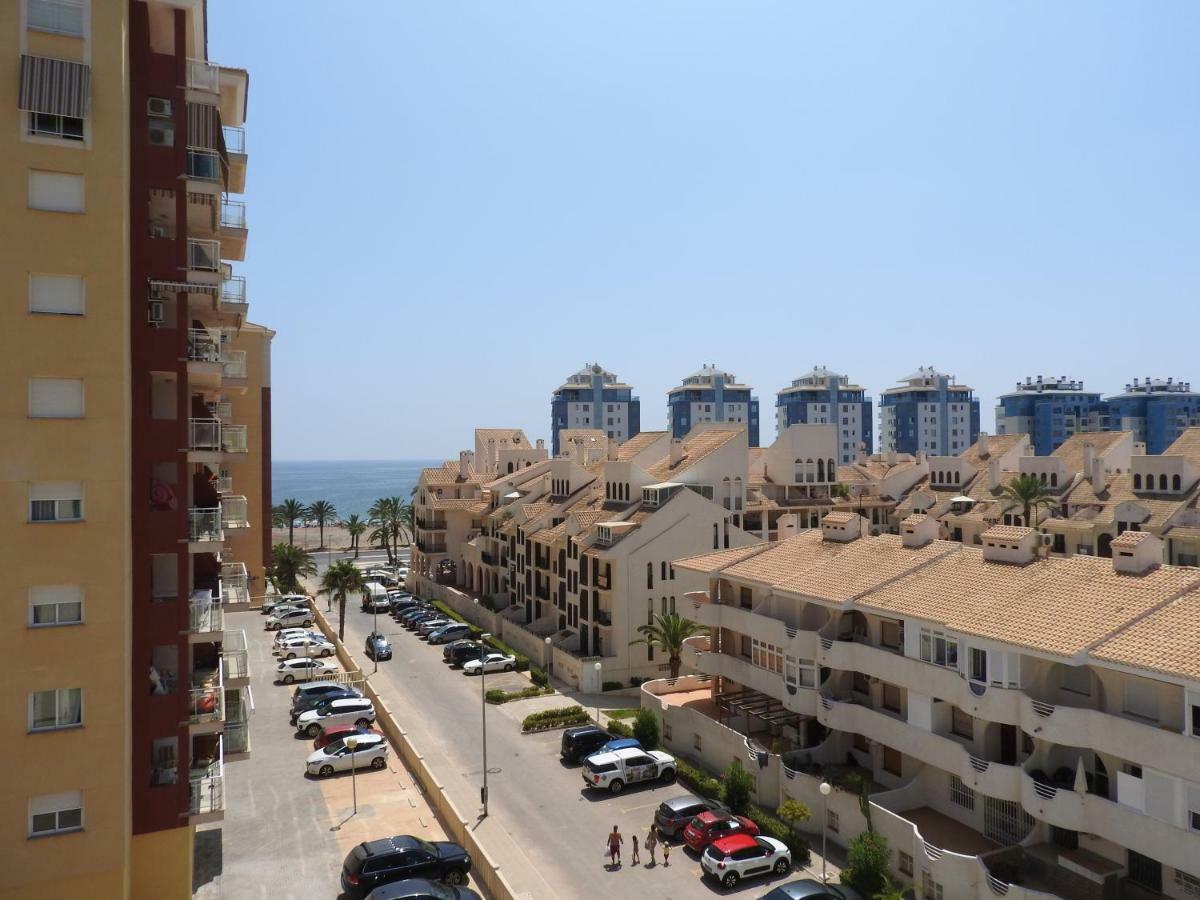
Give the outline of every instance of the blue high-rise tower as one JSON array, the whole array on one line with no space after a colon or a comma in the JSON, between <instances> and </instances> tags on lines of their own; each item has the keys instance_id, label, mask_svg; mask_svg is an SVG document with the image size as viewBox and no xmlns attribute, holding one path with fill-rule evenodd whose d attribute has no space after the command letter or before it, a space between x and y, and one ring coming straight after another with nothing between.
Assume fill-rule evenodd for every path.
<instances>
[{"instance_id":1,"label":"blue high-rise tower","mask_svg":"<svg viewBox=\"0 0 1200 900\"><path fill-rule=\"evenodd\" d=\"M668 396L668 414L672 435L681 439L697 425L706 422L744 423L747 427L749 446L759 447L759 400L752 395L752 387L738 383L734 374L721 371L714 365L706 365L700 370L686 377L680 385L671 389Z\"/></svg>"},{"instance_id":2,"label":"blue high-rise tower","mask_svg":"<svg viewBox=\"0 0 1200 900\"><path fill-rule=\"evenodd\" d=\"M1083 383L1063 376L1057 378L1038 376L1017 383L1014 391L1000 396L995 410L997 434L1029 434L1037 455L1049 455L1073 434L1107 430L1107 408L1099 392L1085 392Z\"/></svg>"},{"instance_id":3,"label":"blue high-rise tower","mask_svg":"<svg viewBox=\"0 0 1200 900\"><path fill-rule=\"evenodd\" d=\"M558 456L560 449L560 432L565 429L596 429L605 433L609 439L620 442L640 433L640 399L632 395L632 386L619 382L616 375L603 369L599 364L589 364L571 376L552 394L552 456Z\"/></svg>"},{"instance_id":4,"label":"blue high-rise tower","mask_svg":"<svg viewBox=\"0 0 1200 900\"><path fill-rule=\"evenodd\" d=\"M838 426L838 451L840 464L848 464L854 462L860 443L867 454L873 453L873 405L864 388L850 383L849 378L819 366L792 382L790 386L778 391L776 403L776 419L777 433L782 433L788 426L799 423L810 424L834 424Z\"/></svg>"}]
</instances>

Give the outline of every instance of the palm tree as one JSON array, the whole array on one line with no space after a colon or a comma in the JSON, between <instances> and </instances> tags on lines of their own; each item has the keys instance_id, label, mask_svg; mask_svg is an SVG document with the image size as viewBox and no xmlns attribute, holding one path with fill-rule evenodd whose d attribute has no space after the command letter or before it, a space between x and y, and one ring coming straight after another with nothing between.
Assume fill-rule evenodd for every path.
<instances>
[{"instance_id":1,"label":"palm tree","mask_svg":"<svg viewBox=\"0 0 1200 900\"><path fill-rule=\"evenodd\" d=\"M300 519L307 515L308 511L308 507L298 500L289 498L284 500L280 507L280 510L287 524L288 530L288 544L294 544L294 527L296 520Z\"/></svg>"},{"instance_id":2,"label":"palm tree","mask_svg":"<svg viewBox=\"0 0 1200 900\"><path fill-rule=\"evenodd\" d=\"M671 678L678 678L682 662L681 655L685 640L693 636L707 634L707 627L674 613L665 615L656 615L654 625L640 625L637 630L643 637L630 642L630 646L642 644L652 647L658 647L667 652Z\"/></svg>"},{"instance_id":3,"label":"palm tree","mask_svg":"<svg viewBox=\"0 0 1200 900\"><path fill-rule=\"evenodd\" d=\"M309 513L315 520L319 528L319 549L324 549L324 544L323 532L326 522L330 522L335 520L336 510L333 504L325 500L318 500L313 502L309 508Z\"/></svg>"},{"instance_id":4,"label":"palm tree","mask_svg":"<svg viewBox=\"0 0 1200 900\"><path fill-rule=\"evenodd\" d=\"M344 629L347 595L364 589L363 575L349 560L339 560L331 565L325 570L318 593L323 594L338 602L339 621L338 628L339 640L344 640Z\"/></svg>"},{"instance_id":5,"label":"palm tree","mask_svg":"<svg viewBox=\"0 0 1200 900\"><path fill-rule=\"evenodd\" d=\"M272 507L272 528L282 528L286 526L287 522L281 505L276 505Z\"/></svg>"},{"instance_id":6,"label":"palm tree","mask_svg":"<svg viewBox=\"0 0 1200 900\"><path fill-rule=\"evenodd\" d=\"M1034 475L1024 474L1016 477L1002 487L1001 496L1006 502L1006 507L1019 506L1023 511L1023 522L1028 527L1035 527L1035 523L1031 516L1041 507L1049 508L1055 506L1058 500L1057 495L1053 493Z\"/></svg>"},{"instance_id":7,"label":"palm tree","mask_svg":"<svg viewBox=\"0 0 1200 900\"><path fill-rule=\"evenodd\" d=\"M404 515L401 509L405 506L400 497L378 498L368 512L371 523L377 526L378 530L386 533L389 542L387 546L388 552L389 564L393 563L398 551L398 542L401 531L405 526ZM411 511L408 518L411 520Z\"/></svg>"},{"instance_id":8,"label":"palm tree","mask_svg":"<svg viewBox=\"0 0 1200 900\"><path fill-rule=\"evenodd\" d=\"M300 579L317 575L317 567L310 554L306 551L291 544L278 543L273 546L270 576L281 593L297 592L301 589Z\"/></svg>"},{"instance_id":9,"label":"palm tree","mask_svg":"<svg viewBox=\"0 0 1200 900\"><path fill-rule=\"evenodd\" d=\"M414 507L412 503L401 503L399 506L399 524L401 531L406 535L406 543L411 543L414 535L415 515Z\"/></svg>"},{"instance_id":10,"label":"palm tree","mask_svg":"<svg viewBox=\"0 0 1200 900\"><path fill-rule=\"evenodd\" d=\"M359 514L351 514L348 520L344 523L351 540L351 547L354 551L356 560L359 556L359 538L367 529L367 523L361 520Z\"/></svg>"},{"instance_id":11,"label":"palm tree","mask_svg":"<svg viewBox=\"0 0 1200 900\"><path fill-rule=\"evenodd\" d=\"M368 535L368 543L373 546L377 545L387 552L388 560L388 566L394 563L391 545L391 534L389 529L385 526L379 526L372 529Z\"/></svg>"}]
</instances>

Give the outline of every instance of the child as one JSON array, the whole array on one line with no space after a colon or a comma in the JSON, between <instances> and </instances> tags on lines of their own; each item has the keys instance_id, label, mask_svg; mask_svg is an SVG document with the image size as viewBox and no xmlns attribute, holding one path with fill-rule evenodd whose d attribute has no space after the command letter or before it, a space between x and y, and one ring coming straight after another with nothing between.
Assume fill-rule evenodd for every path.
<instances>
[{"instance_id":1,"label":"child","mask_svg":"<svg viewBox=\"0 0 1200 900\"><path fill-rule=\"evenodd\" d=\"M666 839L665 835L660 835L660 842L662 845L664 860L663 866L669 866L670 844Z\"/></svg>"},{"instance_id":2,"label":"child","mask_svg":"<svg viewBox=\"0 0 1200 900\"><path fill-rule=\"evenodd\" d=\"M631 838L631 862L635 865L640 865L639 848L639 844L640 842L638 837L635 833Z\"/></svg>"}]
</instances>

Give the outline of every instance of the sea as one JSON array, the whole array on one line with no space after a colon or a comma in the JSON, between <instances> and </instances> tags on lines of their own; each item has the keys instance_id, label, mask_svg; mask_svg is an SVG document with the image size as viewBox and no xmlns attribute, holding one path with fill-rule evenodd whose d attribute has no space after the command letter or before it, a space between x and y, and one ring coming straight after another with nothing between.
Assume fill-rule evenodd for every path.
<instances>
[{"instance_id":1,"label":"sea","mask_svg":"<svg viewBox=\"0 0 1200 900\"><path fill-rule=\"evenodd\" d=\"M276 461L272 465L272 504L277 505L287 498L297 499L306 504L325 499L334 505L338 519L343 520L354 512L365 518L371 505L381 497L400 496L404 502L410 502L410 493L417 483L422 468L441 465L442 460L318 461Z\"/></svg>"}]
</instances>

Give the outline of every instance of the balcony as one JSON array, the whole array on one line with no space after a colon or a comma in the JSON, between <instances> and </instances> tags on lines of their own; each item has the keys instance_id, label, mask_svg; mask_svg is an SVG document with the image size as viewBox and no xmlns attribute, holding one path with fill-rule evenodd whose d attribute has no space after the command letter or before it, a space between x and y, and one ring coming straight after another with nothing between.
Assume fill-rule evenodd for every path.
<instances>
[{"instance_id":1,"label":"balcony","mask_svg":"<svg viewBox=\"0 0 1200 900\"><path fill-rule=\"evenodd\" d=\"M241 127L224 126L222 130L227 153L231 156L236 155L246 156L245 135L245 129Z\"/></svg>"},{"instance_id":2,"label":"balcony","mask_svg":"<svg viewBox=\"0 0 1200 900\"><path fill-rule=\"evenodd\" d=\"M227 423L232 417L232 403L226 401L209 403L206 406L213 417L221 420Z\"/></svg>"},{"instance_id":3,"label":"balcony","mask_svg":"<svg viewBox=\"0 0 1200 900\"><path fill-rule=\"evenodd\" d=\"M193 193L202 193L210 195L219 191L223 172L223 164L219 153L213 150L202 148L188 147L187 152L187 177L190 182L202 182L202 184L189 184L189 191Z\"/></svg>"},{"instance_id":4,"label":"balcony","mask_svg":"<svg viewBox=\"0 0 1200 900\"><path fill-rule=\"evenodd\" d=\"M693 601L694 612L691 618L713 630L720 628L728 629L783 648L791 655L806 659L813 659L816 655L816 633L791 627L783 620L743 607L726 603L714 603L698 598L697 594L706 598L707 594L695 593L686 596Z\"/></svg>"},{"instance_id":5,"label":"balcony","mask_svg":"<svg viewBox=\"0 0 1200 900\"><path fill-rule=\"evenodd\" d=\"M443 554L447 552L447 548L445 543L435 543L418 539L417 543L417 547L420 552L427 554Z\"/></svg>"},{"instance_id":6,"label":"balcony","mask_svg":"<svg viewBox=\"0 0 1200 900\"><path fill-rule=\"evenodd\" d=\"M228 351L222 354L222 385L228 387L245 387L245 381L247 377L246 351Z\"/></svg>"},{"instance_id":7,"label":"balcony","mask_svg":"<svg viewBox=\"0 0 1200 900\"><path fill-rule=\"evenodd\" d=\"M223 528L236 529L251 527L248 515L248 502L246 496L236 495L222 497L220 506L221 520Z\"/></svg>"},{"instance_id":8,"label":"balcony","mask_svg":"<svg viewBox=\"0 0 1200 900\"><path fill-rule=\"evenodd\" d=\"M226 697L226 721L222 735L223 751L231 757L235 756L244 757L250 753L249 719L253 709L249 692L237 689L230 690L227 686Z\"/></svg>"},{"instance_id":9,"label":"balcony","mask_svg":"<svg viewBox=\"0 0 1200 900\"><path fill-rule=\"evenodd\" d=\"M215 328L188 328L188 361L193 362L202 362L217 363L221 362L222 352L222 330Z\"/></svg>"},{"instance_id":10,"label":"balcony","mask_svg":"<svg viewBox=\"0 0 1200 900\"><path fill-rule=\"evenodd\" d=\"M189 692L189 723L195 732L212 732L220 730L220 725L224 717L224 688L221 668L214 670L204 670L193 673L193 685Z\"/></svg>"},{"instance_id":11,"label":"balcony","mask_svg":"<svg viewBox=\"0 0 1200 900\"><path fill-rule=\"evenodd\" d=\"M187 243L188 249L188 269L187 276L189 282L216 285L220 283L220 245L218 241L205 239L189 238Z\"/></svg>"},{"instance_id":12,"label":"balcony","mask_svg":"<svg viewBox=\"0 0 1200 900\"><path fill-rule=\"evenodd\" d=\"M245 564L241 562L222 563L220 579L222 600L223 604L249 604L248 574Z\"/></svg>"},{"instance_id":13,"label":"balcony","mask_svg":"<svg viewBox=\"0 0 1200 900\"><path fill-rule=\"evenodd\" d=\"M224 539L221 506L209 508L190 508L188 512L189 534L189 542L194 545L205 545L193 548L193 552L213 552L220 548L208 546L214 543L219 545Z\"/></svg>"},{"instance_id":14,"label":"balcony","mask_svg":"<svg viewBox=\"0 0 1200 900\"><path fill-rule=\"evenodd\" d=\"M189 453L197 454L247 453L247 433L245 425L227 425L216 419L189 419ZM191 461L206 461L189 457Z\"/></svg>"},{"instance_id":15,"label":"balcony","mask_svg":"<svg viewBox=\"0 0 1200 900\"><path fill-rule=\"evenodd\" d=\"M222 631L224 623L223 609L219 598L214 601L209 590L196 593L204 596L195 596L189 601L190 623L189 633L193 636L209 635L215 632Z\"/></svg>"},{"instance_id":16,"label":"balcony","mask_svg":"<svg viewBox=\"0 0 1200 900\"><path fill-rule=\"evenodd\" d=\"M246 204L242 201L231 201L223 198L220 205L219 223L221 242L221 251L224 258L240 261L244 260L248 233L246 214Z\"/></svg>"},{"instance_id":17,"label":"balcony","mask_svg":"<svg viewBox=\"0 0 1200 900\"><path fill-rule=\"evenodd\" d=\"M188 89L205 91L211 93L220 93L220 66L206 60L196 59L187 59L187 85Z\"/></svg>"},{"instance_id":18,"label":"balcony","mask_svg":"<svg viewBox=\"0 0 1200 900\"><path fill-rule=\"evenodd\" d=\"M218 494L227 494L233 490L233 480L232 476L226 475L221 475L216 477L210 482Z\"/></svg>"},{"instance_id":19,"label":"balcony","mask_svg":"<svg viewBox=\"0 0 1200 900\"><path fill-rule=\"evenodd\" d=\"M193 760L193 766L189 773L189 824L195 825L219 820L223 818L225 806L223 771L224 750L220 736L218 736L216 757L202 765L196 765L202 760Z\"/></svg>"},{"instance_id":20,"label":"balcony","mask_svg":"<svg viewBox=\"0 0 1200 900\"><path fill-rule=\"evenodd\" d=\"M231 275L221 283L219 299L222 312L238 315L245 315L248 304L245 277Z\"/></svg>"},{"instance_id":21,"label":"balcony","mask_svg":"<svg viewBox=\"0 0 1200 900\"><path fill-rule=\"evenodd\" d=\"M446 529L446 522L429 519L418 518L415 523L419 529L430 531L442 531Z\"/></svg>"},{"instance_id":22,"label":"balcony","mask_svg":"<svg viewBox=\"0 0 1200 900\"><path fill-rule=\"evenodd\" d=\"M248 657L247 641L244 630L226 631L223 638L221 656L222 678L226 689L248 686L250 675Z\"/></svg>"}]
</instances>

